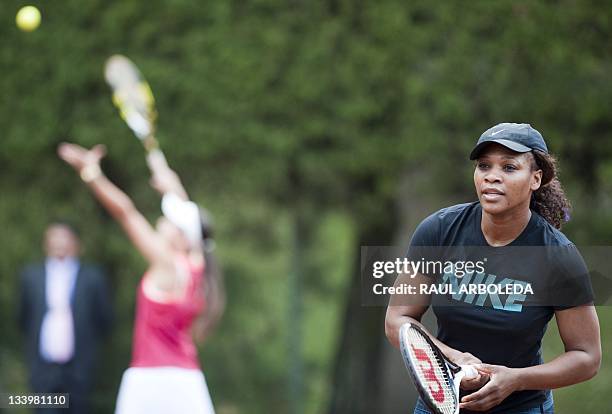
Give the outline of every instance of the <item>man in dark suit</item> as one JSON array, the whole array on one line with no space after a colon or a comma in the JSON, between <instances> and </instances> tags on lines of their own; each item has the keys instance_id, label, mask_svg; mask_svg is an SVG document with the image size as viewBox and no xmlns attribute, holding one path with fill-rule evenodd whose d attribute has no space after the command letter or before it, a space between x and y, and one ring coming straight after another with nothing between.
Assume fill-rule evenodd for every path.
<instances>
[{"instance_id":1,"label":"man in dark suit","mask_svg":"<svg viewBox=\"0 0 612 414\"><path fill-rule=\"evenodd\" d=\"M111 323L111 308L104 277L98 268L79 262L80 241L77 233L71 225L63 222L53 222L46 229L44 243L46 259L43 263L27 266L21 274L21 298L19 312L19 323L26 340L26 349L30 372L30 384L34 393L69 393L70 409L57 410L62 413L89 413L87 400L93 384L93 372L96 360L96 348L101 339L109 332ZM53 409L46 408L41 411L47 414L55 413Z\"/></svg>"}]
</instances>

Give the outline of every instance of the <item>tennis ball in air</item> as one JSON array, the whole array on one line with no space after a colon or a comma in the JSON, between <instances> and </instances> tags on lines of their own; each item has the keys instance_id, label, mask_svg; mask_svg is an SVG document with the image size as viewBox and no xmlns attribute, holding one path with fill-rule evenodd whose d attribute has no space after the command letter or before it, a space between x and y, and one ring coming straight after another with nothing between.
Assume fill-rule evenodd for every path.
<instances>
[{"instance_id":1,"label":"tennis ball in air","mask_svg":"<svg viewBox=\"0 0 612 414\"><path fill-rule=\"evenodd\" d=\"M36 7L32 6L23 6L18 12L16 16L16 23L19 28L23 31L30 32L34 30L40 25L41 19L41 13Z\"/></svg>"}]
</instances>

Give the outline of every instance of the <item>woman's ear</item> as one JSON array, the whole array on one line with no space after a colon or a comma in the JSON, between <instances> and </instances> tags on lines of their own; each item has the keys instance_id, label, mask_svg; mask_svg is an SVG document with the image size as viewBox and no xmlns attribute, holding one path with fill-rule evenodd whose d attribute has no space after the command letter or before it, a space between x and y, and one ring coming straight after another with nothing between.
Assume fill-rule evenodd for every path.
<instances>
[{"instance_id":1,"label":"woman's ear","mask_svg":"<svg viewBox=\"0 0 612 414\"><path fill-rule=\"evenodd\" d=\"M542 181L543 171L540 169L533 172L531 180L531 184L530 186L532 191L536 191L541 187Z\"/></svg>"}]
</instances>

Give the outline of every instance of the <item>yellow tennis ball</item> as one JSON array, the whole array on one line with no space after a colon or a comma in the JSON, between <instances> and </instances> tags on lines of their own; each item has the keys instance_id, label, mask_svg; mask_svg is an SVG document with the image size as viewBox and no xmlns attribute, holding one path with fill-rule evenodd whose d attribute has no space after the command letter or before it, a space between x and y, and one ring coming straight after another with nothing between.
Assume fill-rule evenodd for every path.
<instances>
[{"instance_id":1,"label":"yellow tennis ball","mask_svg":"<svg viewBox=\"0 0 612 414\"><path fill-rule=\"evenodd\" d=\"M16 23L19 28L23 31L30 32L36 29L40 25L41 19L41 13L36 7L32 6L23 6L18 12L16 16Z\"/></svg>"}]
</instances>

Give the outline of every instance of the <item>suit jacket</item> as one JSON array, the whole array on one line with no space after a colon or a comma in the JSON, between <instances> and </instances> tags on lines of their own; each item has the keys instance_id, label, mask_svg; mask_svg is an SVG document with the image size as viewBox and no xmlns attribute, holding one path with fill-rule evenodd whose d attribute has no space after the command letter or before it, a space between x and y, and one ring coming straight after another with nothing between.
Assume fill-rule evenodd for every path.
<instances>
[{"instance_id":1,"label":"suit jacket","mask_svg":"<svg viewBox=\"0 0 612 414\"><path fill-rule=\"evenodd\" d=\"M110 330L112 318L112 311L105 279L98 268L81 262L79 268L70 301L74 323L74 354L72 359L65 364L53 364L42 359L39 350L40 333L43 318L47 310L46 293L46 272L44 263L27 266L21 273L21 293L18 322L26 340L26 353L30 369L30 381L34 389L46 389L57 385L57 381L64 382L79 383L87 388L91 383L96 357L97 344Z\"/></svg>"}]
</instances>

